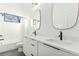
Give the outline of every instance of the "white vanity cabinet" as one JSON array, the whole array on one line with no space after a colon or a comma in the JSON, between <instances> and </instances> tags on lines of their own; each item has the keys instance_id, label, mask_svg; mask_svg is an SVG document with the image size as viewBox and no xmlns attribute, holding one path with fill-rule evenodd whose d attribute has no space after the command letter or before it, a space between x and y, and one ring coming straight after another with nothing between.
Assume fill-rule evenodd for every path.
<instances>
[{"instance_id":1,"label":"white vanity cabinet","mask_svg":"<svg viewBox=\"0 0 79 59\"><path fill-rule=\"evenodd\" d=\"M24 52L26 56L75 56L75 55L66 50L63 50L57 47L49 45L46 43L41 42L34 40L35 39L25 37L23 41L23 52Z\"/></svg>"},{"instance_id":2,"label":"white vanity cabinet","mask_svg":"<svg viewBox=\"0 0 79 59\"><path fill-rule=\"evenodd\" d=\"M37 54L37 41L34 40L30 38L25 37L23 41L23 53L24 51L25 55L30 56L36 56Z\"/></svg>"},{"instance_id":3,"label":"white vanity cabinet","mask_svg":"<svg viewBox=\"0 0 79 59\"><path fill-rule=\"evenodd\" d=\"M39 42L38 45L38 55L41 56L73 56L73 54L69 53L59 49L60 48L58 48L45 44Z\"/></svg>"}]
</instances>

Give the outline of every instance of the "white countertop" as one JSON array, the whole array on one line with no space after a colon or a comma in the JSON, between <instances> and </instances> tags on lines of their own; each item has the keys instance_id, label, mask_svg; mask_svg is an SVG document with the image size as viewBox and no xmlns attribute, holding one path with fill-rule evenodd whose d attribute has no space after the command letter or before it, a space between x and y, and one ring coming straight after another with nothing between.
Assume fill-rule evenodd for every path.
<instances>
[{"instance_id":1,"label":"white countertop","mask_svg":"<svg viewBox=\"0 0 79 59\"><path fill-rule=\"evenodd\" d=\"M35 40L43 43L48 44L55 47L58 47L59 49L67 51L75 55L79 55L79 42L78 41L72 42L65 42L61 44L58 43L58 42L51 42L46 40L49 39L54 39L52 38L42 36L38 36L34 37L36 36L25 35L25 37L31 38ZM60 42L61 43L63 41Z\"/></svg>"}]
</instances>

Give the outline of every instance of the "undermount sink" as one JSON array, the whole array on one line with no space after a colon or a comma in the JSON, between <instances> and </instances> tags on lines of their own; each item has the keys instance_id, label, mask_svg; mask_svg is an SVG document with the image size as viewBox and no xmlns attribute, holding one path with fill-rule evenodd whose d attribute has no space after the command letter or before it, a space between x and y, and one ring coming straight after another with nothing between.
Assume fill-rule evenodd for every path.
<instances>
[{"instance_id":1,"label":"undermount sink","mask_svg":"<svg viewBox=\"0 0 79 59\"><path fill-rule=\"evenodd\" d=\"M49 39L45 40L52 43L53 43L66 45L71 45L73 43L71 41L61 40Z\"/></svg>"}]
</instances>

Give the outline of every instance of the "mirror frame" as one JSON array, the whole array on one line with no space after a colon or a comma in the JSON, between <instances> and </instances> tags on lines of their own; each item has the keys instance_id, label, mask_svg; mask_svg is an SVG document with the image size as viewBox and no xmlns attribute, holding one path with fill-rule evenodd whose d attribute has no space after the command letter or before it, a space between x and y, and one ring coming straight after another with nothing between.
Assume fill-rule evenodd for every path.
<instances>
[{"instance_id":1,"label":"mirror frame","mask_svg":"<svg viewBox=\"0 0 79 59\"><path fill-rule=\"evenodd\" d=\"M76 26L77 24L78 19L79 15L79 3L77 3L78 5L78 11L76 21L74 25L68 28L62 29L60 29L54 26L53 21L53 9L54 3L52 3L51 6L51 15L52 19L51 20L53 28L57 30L65 30L70 29Z\"/></svg>"},{"instance_id":2,"label":"mirror frame","mask_svg":"<svg viewBox=\"0 0 79 59\"><path fill-rule=\"evenodd\" d=\"M33 27L35 31L40 30L41 26L41 11L42 10L38 9L36 10L35 9L33 16L34 17L34 15L36 12L37 11L39 12L40 16L40 24L38 29L36 29L35 30L34 25L33 26ZM33 24L34 24L34 19L33 17Z\"/></svg>"}]
</instances>

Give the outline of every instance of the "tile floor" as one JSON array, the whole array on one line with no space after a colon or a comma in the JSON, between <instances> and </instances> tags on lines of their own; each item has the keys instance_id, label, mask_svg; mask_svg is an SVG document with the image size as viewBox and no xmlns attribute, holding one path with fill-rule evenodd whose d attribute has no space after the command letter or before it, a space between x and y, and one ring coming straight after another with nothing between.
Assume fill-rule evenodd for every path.
<instances>
[{"instance_id":1,"label":"tile floor","mask_svg":"<svg viewBox=\"0 0 79 59\"><path fill-rule=\"evenodd\" d=\"M15 50L11 50L6 52L0 53L0 56L25 56L23 52L18 52L18 50L16 48Z\"/></svg>"}]
</instances>

